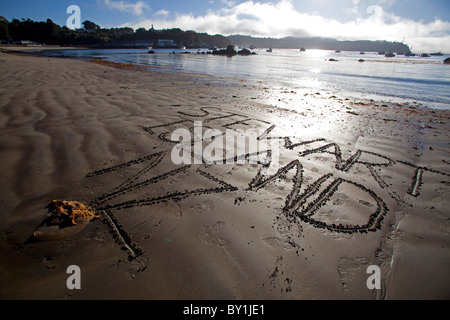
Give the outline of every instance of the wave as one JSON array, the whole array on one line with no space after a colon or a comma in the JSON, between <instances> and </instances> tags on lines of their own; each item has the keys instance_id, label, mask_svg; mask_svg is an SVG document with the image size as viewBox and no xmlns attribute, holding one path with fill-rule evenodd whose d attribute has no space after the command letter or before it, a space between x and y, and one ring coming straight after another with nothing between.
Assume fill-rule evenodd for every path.
<instances>
[{"instance_id":1,"label":"wave","mask_svg":"<svg viewBox=\"0 0 450 320\"><path fill-rule=\"evenodd\" d=\"M365 75L358 74L340 73L327 72L323 74L327 74L341 77L362 78L370 79L374 79L382 81L398 82L409 83L420 84L435 85L450 86L450 81L430 79L405 78L401 77L389 77L385 76Z\"/></svg>"}]
</instances>

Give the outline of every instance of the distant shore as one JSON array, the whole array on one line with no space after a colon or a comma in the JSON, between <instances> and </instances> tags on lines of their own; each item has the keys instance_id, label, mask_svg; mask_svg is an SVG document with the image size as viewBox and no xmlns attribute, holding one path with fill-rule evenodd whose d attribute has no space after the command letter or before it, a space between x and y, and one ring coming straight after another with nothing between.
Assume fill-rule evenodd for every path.
<instances>
[{"instance_id":1,"label":"distant shore","mask_svg":"<svg viewBox=\"0 0 450 320\"><path fill-rule=\"evenodd\" d=\"M77 47L79 46L63 46L53 45L33 46L28 46L8 45L0 45L0 49L11 50L18 51L22 51L43 50L60 50L81 49L89 49L89 47L83 46Z\"/></svg>"},{"instance_id":2,"label":"distant shore","mask_svg":"<svg viewBox=\"0 0 450 320\"><path fill-rule=\"evenodd\" d=\"M426 109L413 101L402 103L351 98L322 92L285 90L239 79L215 79L206 75L163 73L141 66L38 57L0 51L1 74L0 103L1 204L0 247L0 299L218 299L222 300L379 299L449 299L450 275L449 271L450 193L450 111ZM274 175L264 175L260 164L199 164L177 165L170 158L176 144L171 135L175 130L184 128L207 146L212 140L193 131L195 122L203 124L203 135L208 128L224 134L227 130L260 129L260 140L279 143L279 167ZM29 241L47 216L46 205L57 199L79 201L92 206L100 216L75 232L57 230L62 237L51 241ZM82 290L67 289L67 266L76 265L81 268ZM381 271L381 290L367 289L367 267L377 265Z\"/></svg>"}]
</instances>

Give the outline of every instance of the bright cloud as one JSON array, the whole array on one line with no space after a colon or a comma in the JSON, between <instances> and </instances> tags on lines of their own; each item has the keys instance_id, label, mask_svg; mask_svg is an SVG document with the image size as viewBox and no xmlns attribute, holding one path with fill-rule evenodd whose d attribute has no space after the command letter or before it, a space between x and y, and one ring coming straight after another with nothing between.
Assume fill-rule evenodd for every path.
<instances>
[{"instance_id":1,"label":"bright cloud","mask_svg":"<svg viewBox=\"0 0 450 320\"><path fill-rule=\"evenodd\" d=\"M377 40L400 41L405 38L407 43L414 46L415 51L450 51L450 22L436 19L432 22L428 23L406 19L385 11L384 7L389 7L394 0L382 0L371 2L376 4L368 6L364 14L356 15L353 20L345 22L323 17L318 14L309 14L296 10L291 0L279 0L275 2L264 3L251 0L234 5L232 1L226 1L228 5L219 10L209 10L204 15L183 14L176 14L172 16L156 15L151 19L143 20L137 23L130 23L125 25L136 29L141 27L150 28L152 24L159 29L178 27L185 30L193 30L215 34L240 34L265 37L312 36L329 37L341 40ZM357 6L362 5L360 0L353 0L353 10L356 11Z\"/></svg>"},{"instance_id":2,"label":"bright cloud","mask_svg":"<svg viewBox=\"0 0 450 320\"><path fill-rule=\"evenodd\" d=\"M149 5L142 1L138 1L135 3L128 3L124 1L103 0L104 5L108 8L112 10L117 10L125 12L129 12L137 16L143 15L144 9L149 9Z\"/></svg>"},{"instance_id":3,"label":"bright cloud","mask_svg":"<svg viewBox=\"0 0 450 320\"><path fill-rule=\"evenodd\" d=\"M155 16L161 16L165 17L169 16L170 12L170 11L162 9L162 10L157 11L154 15Z\"/></svg>"}]
</instances>

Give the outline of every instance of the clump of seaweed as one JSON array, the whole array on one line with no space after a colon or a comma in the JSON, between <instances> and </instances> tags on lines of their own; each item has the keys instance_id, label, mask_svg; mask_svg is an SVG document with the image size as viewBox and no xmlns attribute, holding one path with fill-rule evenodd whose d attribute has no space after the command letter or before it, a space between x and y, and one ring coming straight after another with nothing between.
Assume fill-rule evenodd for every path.
<instances>
[{"instance_id":1,"label":"clump of seaweed","mask_svg":"<svg viewBox=\"0 0 450 320\"><path fill-rule=\"evenodd\" d=\"M91 220L100 217L95 214L94 210L87 206L77 201L73 201L53 200L47 207L47 208L51 214L50 219L50 223L59 225L62 227L66 227L85 223L87 220Z\"/></svg>"}]
</instances>

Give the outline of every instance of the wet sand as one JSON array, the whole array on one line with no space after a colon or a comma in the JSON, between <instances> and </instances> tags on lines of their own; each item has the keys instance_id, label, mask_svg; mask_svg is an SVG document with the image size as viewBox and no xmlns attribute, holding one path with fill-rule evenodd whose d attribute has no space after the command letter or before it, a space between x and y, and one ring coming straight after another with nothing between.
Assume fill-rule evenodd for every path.
<instances>
[{"instance_id":1,"label":"wet sand","mask_svg":"<svg viewBox=\"0 0 450 320\"><path fill-rule=\"evenodd\" d=\"M312 92L270 87L267 83L184 74L167 74L151 68L0 53L1 76L0 113L1 190L0 239L0 299L301 299L450 299L450 210L449 111L432 110L411 101L406 103L349 98L323 92ZM170 138L175 129L184 128L194 135L194 121L202 121L203 129L232 130L259 129L259 141L276 142L279 148L279 166L265 176L263 164L174 164L170 155L177 143ZM78 201L90 205L100 215L75 232L62 233L62 238L39 241L30 238L48 215L47 204L56 199ZM369 265L379 266L381 271L381 290L369 290L366 285ZM81 268L81 290L69 290L66 284L70 264ZM206 147L210 142L203 136L196 137ZM257 154L268 157L267 148ZM201 156L194 151L192 159Z\"/></svg>"}]
</instances>

